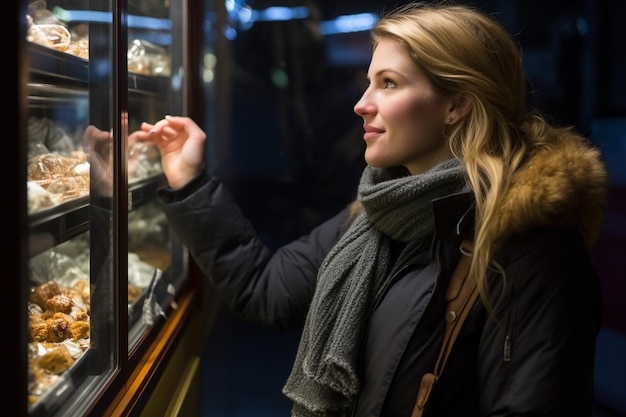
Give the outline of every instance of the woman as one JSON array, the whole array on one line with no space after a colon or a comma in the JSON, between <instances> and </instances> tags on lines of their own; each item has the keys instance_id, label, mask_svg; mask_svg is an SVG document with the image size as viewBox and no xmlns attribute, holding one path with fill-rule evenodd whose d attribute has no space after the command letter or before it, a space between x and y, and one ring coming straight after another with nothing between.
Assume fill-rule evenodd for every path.
<instances>
[{"instance_id":1,"label":"woman","mask_svg":"<svg viewBox=\"0 0 626 417\"><path fill-rule=\"evenodd\" d=\"M272 253L260 240L219 179L203 174L205 134L190 118L169 116L153 125L144 124L131 140L150 140L159 146L169 188L160 191L168 219L212 284L234 312L247 319L281 328L304 327L294 366L283 391L294 403L293 416L411 416L422 375L432 371L440 348L444 326L445 288L460 255L459 244L464 237L474 240L471 273L476 277L481 293L463 327L426 412L432 416L589 416L591 412L594 348L601 317L599 289L590 254L599 233L606 196L607 176L598 151L572 130L552 126L538 113L527 109L525 95L526 81L518 46L496 21L466 6L413 4L403 7L381 19L373 30L373 54L368 72L369 86L353 109L364 120L365 167L355 203L302 238Z\"/></svg>"}]
</instances>

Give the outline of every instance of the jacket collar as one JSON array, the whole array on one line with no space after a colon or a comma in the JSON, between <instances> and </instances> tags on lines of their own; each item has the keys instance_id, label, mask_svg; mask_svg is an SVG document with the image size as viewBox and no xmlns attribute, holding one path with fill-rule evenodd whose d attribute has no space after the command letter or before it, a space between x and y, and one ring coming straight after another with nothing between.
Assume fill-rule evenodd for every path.
<instances>
[{"instance_id":1,"label":"jacket collar","mask_svg":"<svg viewBox=\"0 0 626 417\"><path fill-rule=\"evenodd\" d=\"M474 229L474 217L475 213L474 198L473 194L468 191L464 191L432 200L436 236L440 239L456 238L473 239Z\"/></svg>"},{"instance_id":2,"label":"jacket collar","mask_svg":"<svg viewBox=\"0 0 626 417\"><path fill-rule=\"evenodd\" d=\"M537 146L530 152L527 160L513 175L510 185L496 216L493 220L495 240L504 241L516 235L535 229L559 229L570 228L577 229L589 248L593 247L599 234L607 199L608 174L602 160L600 151L584 138L567 129L556 130L548 141L541 146ZM460 238L474 238L475 204L473 195L469 190L439 198L432 201L435 224L435 234L439 239Z\"/></svg>"}]
</instances>

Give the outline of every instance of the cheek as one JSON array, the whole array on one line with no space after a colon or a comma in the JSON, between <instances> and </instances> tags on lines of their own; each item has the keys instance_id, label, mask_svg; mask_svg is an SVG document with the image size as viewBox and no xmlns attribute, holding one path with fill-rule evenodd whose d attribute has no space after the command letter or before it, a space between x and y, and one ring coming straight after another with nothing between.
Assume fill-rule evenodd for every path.
<instances>
[{"instance_id":1,"label":"cheek","mask_svg":"<svg viewBox=\"0 0 626 417\"><path fill-rule=\"evenodd\" d=\"M404 107L401 112L398 112L396 116L398 121L402 121L401 123L407 131L411 131L415 135L428 137L431 136L439 136L443 131L445 126L444 115L444 109L432 100L426 99L413 101Z\"/></svg>"},{"instance_id":2,"label":"cheek","mask_svg":"<svg viewBox=\"0 0 626 417\"><path fill-rule=\"evenodd\" d=\"M399 136L413 138L414 141L417 136L422 136L427 128L429 116L425 113L423 109L418 106L408 106L401 109L397 109L393 113L389 114L390 130L393 131L393 136Z\"/></svg>"}]
</instances>

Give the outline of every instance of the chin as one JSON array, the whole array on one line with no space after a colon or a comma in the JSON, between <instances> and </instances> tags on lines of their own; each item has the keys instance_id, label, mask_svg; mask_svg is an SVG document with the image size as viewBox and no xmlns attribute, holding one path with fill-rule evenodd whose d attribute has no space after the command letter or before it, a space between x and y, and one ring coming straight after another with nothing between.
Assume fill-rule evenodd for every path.
<instances>
[{"instance_id":1,"label":"chin","mask_svg":"<svg viewBox=\"0 0 626 417\"><path fill-rule=\"evenodd\" d=\"M379 169L389 168L395 165L388 164L376 159L377 158L367 158L366 156L365 161L368 166L375 168L381 168Z\"/></svg>"},{"instance_id":2,"label":"chin","mask_svg":"<svg viewBox=\"0 0 626 417\"><path fill-rule=\"evenodd\" d=\"M365 161L368 166L376 168L384 168L387 166L378 158L374 157L366 152L364 158Z\"/></svg>"}]
</instances>

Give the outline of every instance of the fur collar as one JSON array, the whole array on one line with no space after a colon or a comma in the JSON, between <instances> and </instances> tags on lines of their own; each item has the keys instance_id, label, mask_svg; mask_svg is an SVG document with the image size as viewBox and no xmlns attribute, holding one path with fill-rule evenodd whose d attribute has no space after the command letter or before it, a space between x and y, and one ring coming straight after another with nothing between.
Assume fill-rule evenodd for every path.
<instances>
[{"instance_id":1,"label":"fur collar","mask_svg":"<svg viewBox=\"0 0 626 417\"><path fill-rule=\"evenodd\" d=\"M598 239L607 201L608 175L599 150L570 129L560 129L555 131L550 142L538 147L515 175L497 220L497 235L504 239L533 228L577 228L590 250Z\"/></svg>"}]
</instances>

